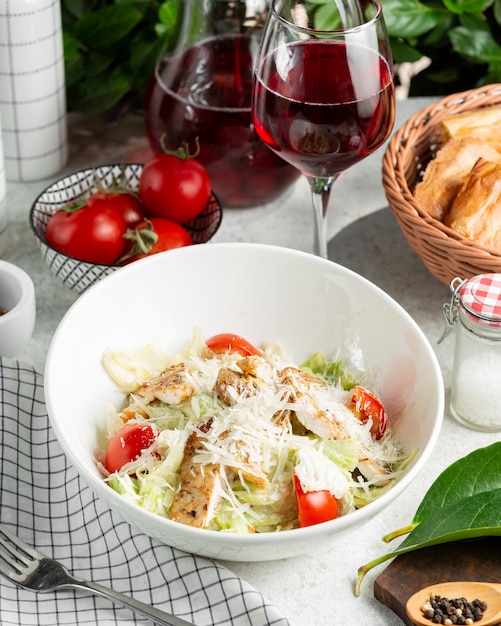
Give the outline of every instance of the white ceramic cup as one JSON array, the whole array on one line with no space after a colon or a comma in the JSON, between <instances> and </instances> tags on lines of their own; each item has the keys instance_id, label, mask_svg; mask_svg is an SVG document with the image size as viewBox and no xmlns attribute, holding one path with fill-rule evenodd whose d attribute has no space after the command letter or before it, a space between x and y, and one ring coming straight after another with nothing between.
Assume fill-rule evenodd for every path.
<instances>
[{"instance_id":1,"label":"white ceramic cup","mask_svg":"<svg viewBox=\"0 0 501 626\"><path fill-rule=\"evenodd\" d=\"M33 281L26 272L14 264L0 259L0 307L3 311L0 315L0 356L14 358L28 342L33 332L36 315L36 302Z\"/></svg>"}]
</instances>

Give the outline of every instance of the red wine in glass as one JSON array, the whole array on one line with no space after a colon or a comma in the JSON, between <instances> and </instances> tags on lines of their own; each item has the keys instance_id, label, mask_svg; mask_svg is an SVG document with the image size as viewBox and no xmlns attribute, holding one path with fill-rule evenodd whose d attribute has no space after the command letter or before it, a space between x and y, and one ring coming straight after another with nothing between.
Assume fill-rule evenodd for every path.
<instances>
[{"instance_id":1,"label":"red wine in glass","mask_svg":"<svg viewBox=\"0 0 501 626\"><path fill-rule=\"evenodd\" d=\"M392 73L385 59L375 51L362 46L352 45L348 50L344 42L314 40L288 44L283 56L270 54L262 60L264 68L259 72L256 88L254 119L256 130L263 141L304 174L319 178L333 177L372 153L384 142L393 127L394 116L387 113L393 111L394 89ZM283 57L288 59L286 69L278 64ZM259 76L267 76L266 85L260 80ZM326 80L332 74L334 78Z\"/></svg>"},{"instance_id":2,"label":"red wine in glass","mask_svg":"<svg viewBox=\"0 0 501 626\"><path fill-rule=\"evenodd\" d=\"M269 203L285 192L301 174L268 148L257 135L253 127L251 112L252 73L256 44L254 39L247 35L232 34L208 38L186 49L178 55L161 59L150 82L145 99L145 118L147 134L152 148L156 153L161 151L161 139L168 150L176 150L185 140L193 153L196 149L198 140L200 147L198 158L208 170L214 191L224 207L245 208Z\"/></svg>"}]
</instances>

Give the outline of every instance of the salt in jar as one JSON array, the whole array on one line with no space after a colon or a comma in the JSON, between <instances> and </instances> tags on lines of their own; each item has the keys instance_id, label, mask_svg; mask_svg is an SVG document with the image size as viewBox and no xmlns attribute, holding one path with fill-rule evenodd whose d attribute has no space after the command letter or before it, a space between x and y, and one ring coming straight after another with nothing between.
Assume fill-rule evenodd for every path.
<instances>
[{"instance_id":1,"label":"salt in jar","mask_svg":"<svg viewBox=\"0 0 501 626\"><path fill-rule=\"evenodd\" d=\"M451 386L450 411L453 417L464 425L479 431L501 431L501 273L491 273L476 276L467 280L456 278L451 282L452 299L450 306L445 305L444 310L449 326L456 326L456 338Z\"/></svg>"}]
</instances>

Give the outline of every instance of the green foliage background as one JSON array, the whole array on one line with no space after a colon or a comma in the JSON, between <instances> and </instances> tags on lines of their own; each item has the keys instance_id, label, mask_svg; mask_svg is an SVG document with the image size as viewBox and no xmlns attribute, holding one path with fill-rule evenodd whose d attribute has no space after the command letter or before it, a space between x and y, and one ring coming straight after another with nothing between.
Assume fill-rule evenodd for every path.
<instances>
[{"instance_id":1,"label":"green foliage background","mask_svg":"<svg viewBox=\"0 0 501 626\"><path fill-rule=\"evenodd\" d=\"M410 95L445 95L490 83L501 82L501 0L381 0L386 24L390 37L395 63L416 62L424 55L431 60L431 65L412 80ZM332 0L309 0L319 5L317 26L322 23L327 24L332 10Z\"/></svg>"},{"instance_id":2,"label":"green foliage background","mask_svg":"<svg viewBox=\"0 0 501 626\"><path fill-rule=\"evenodd\" d=\"M175 38L177 18L185 0L61 0L68 109L115 116L124 110L141 108L145 89L156 59L171 46ZM395 63L414 62L425 56L431 59L431 65L412 80L410 95L445 95L488 83L501 82L501 0L382 0L385 19L390 35ZM333 0L311 0L317 5L317 21L327 23L332 10Z\"/></svg>"},{"instance_id":3,"label":"green foliage background","mask_svg":"<svg viewBox=\"0 0 501 626\"><path fill-rule=\"evenodd\" d=\"M424 3L417 0L383 0L384 13L388 29L392 37L392 47L394 56L397 61L415 60L417 56L426 55L432 60L431 66L413 81L411 95L444 95L486 84L501 82L501 0L428 0Z\"/></svg>"},{"instance_id":4,"label":"green foliage background","mask_svg":"<svg viewBox=\"0 0 501 626\"><path fill-rule=\"evenodd\" d=\"M175 33L178 12L182 0L61 0L66 81L68 109L96 114L116 115L126 108L141 108L144 92L156 60L172 43Z\"/></svg>"}]
</instances>

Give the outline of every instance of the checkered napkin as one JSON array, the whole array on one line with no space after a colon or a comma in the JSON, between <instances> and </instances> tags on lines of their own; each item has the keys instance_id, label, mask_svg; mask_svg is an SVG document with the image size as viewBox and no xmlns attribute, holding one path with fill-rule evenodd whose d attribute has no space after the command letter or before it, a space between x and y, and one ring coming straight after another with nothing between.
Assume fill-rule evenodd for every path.
<instances>
[{"instance_id":1,"label":"checkered napkin","mask_svg":"<svg viewBox=\"0 0 501 626\"><path fill-rule=\"evenodd\" d=\"M28 543L67 566L77 577L98 582L176 615L199 626L231 625L238 626L288 626L288 621L255 589L223 567L207 559L193 556L161 544L133 530L129 524L116 517L81 481L75 470L70 466L49 425L43 395L43 377L28 366L3 357L0 361L0 522ZM69 590L45 593L35 593L17 587L4 578L0 578L0 622L1 626L56 625L62 624L110 626L120 624L149 624L128 610L114 605L104 599Z\"/></svg>"}]
</instances>

